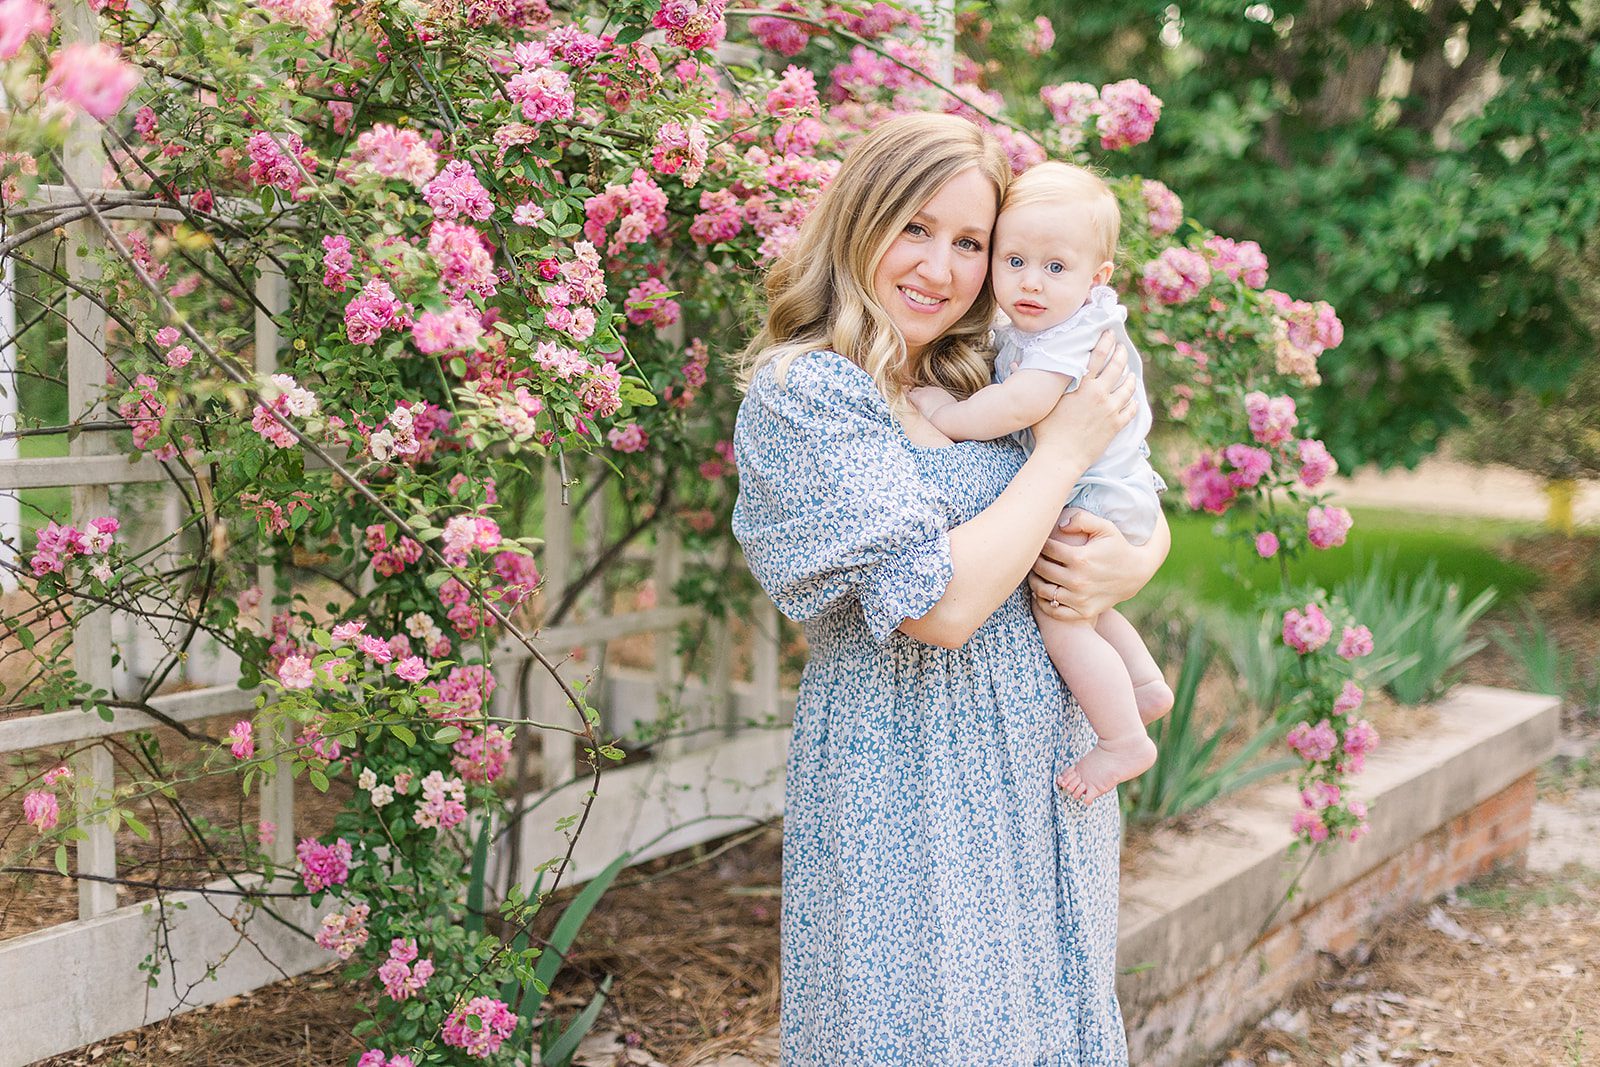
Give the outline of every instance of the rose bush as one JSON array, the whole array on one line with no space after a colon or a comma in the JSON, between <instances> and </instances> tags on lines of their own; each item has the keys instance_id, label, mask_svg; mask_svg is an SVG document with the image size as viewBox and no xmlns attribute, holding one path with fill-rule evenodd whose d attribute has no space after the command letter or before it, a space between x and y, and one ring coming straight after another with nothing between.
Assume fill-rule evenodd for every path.
<instances>
[{"instance_id":1,"label":"rose bush","mask_svg":"<svg viewBox=\"0 0 1600 1067\"><path fill-rule=\"evenodd\" d=\"M5 620L39 662L39 681L9 707L109 709L109 698L78 680L60 640L76 604L104 604L172 619L237 651L260 708L219 738L184 732L208 746L204 766L148 776L77 819L62 819L56 769L31 782L24 813L65 872L65 845L95 819L144 828L134 810L174 782L226 773L249 793L286 750L290 772L322 790L342 776L352 792L328 836L295 842L292 871L273 866L275 826L255 826L228 869L291 877L329 911L315 938L342 959L370 1014L363 1067L513 1060L544 1039L530 922L566 867L552 856L539 886L514 888L495 914L471 879L490 813L505 813L512 745L531 724L490 714L492 650L504 640L541 656L529 624L558 622L573 601L540 598L536 468L590 452L604 455L629 539L654 525L678 524L694 546L725 538L735 480L729 441L737 384L720 356L738 348L764 265L786 248L854 135L898 111L944 109L993 128L1019 170L1051 154L1087 159L1150 139L1163 105L1138 82L1041 86L1037 99L1009 103L985 87L985 68L958 56L948 83L916 14L888 5L727 9L717 0L670 0L553 12L542 0L378 0L351 7L315 0L97 4L103 43L71 40L41 0L0 0L0 59L13 110L0 133L4 204L16 211L43 178L59 179L69 126L97 122L108 154L102 185L129 202L165 206L163 222L111 222L98 210L61 219L106 238L100 301L111 321L109 396L133 450L163 459L193 505L178 540L136 551L118 542L116 519L42 530L28 562L31 604ZM1349 518L1313 495L1334 462L1301 428L1299 399L1341 331L1331 308L1268 290L1261 250L1204 232L1159 181L1117 180L1126 220L1121 285L1168 416L1185 424L1204 451L1182 476L1189 505L1239 518L1263 557L1342 542ZM1311 604L1284 636L1301 653L1307 726L1290 738L1309 766L1302 832L1357 836L1360 812L1343 785L1376 738L1347 720L1355 637L1330 657ZM244 343L260 270L281 271L290 289L279 367ZM596 780L621 753L577 691L565 721L540 725L559 743L581 739ZM258 563L321 580L328 602L309 604L304 586L256 587ZM761 68L712 53L731 37L782 57ZM1015 41L1024 53L1049 48L1049 22L1035 21ZM690 571L683 594L728 595ZM51 269L16 241L6 247L29 270ZM576 833L594 795L560 824Z\"/></svg>"}]
</instances>

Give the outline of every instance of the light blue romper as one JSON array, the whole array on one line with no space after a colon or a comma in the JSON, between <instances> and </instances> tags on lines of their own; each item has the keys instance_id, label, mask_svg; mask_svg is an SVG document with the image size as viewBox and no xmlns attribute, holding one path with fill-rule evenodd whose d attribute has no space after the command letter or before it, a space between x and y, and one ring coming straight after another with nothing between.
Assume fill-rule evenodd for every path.
<instances>
[{"instance_id":1,"label":"light blue romper","mask_svg":"<svg viewBox=\"0 0 1600 1067\"><path fill-rule=\"evenodd\" d=\"M782 889L782 1061L786 1067L1120 1067L1128 1058L1115 989L1119 829L1114 792L1087 806L1059 795L1054 778L1093 747L1095 735L1047 657L1023 585L957 650L926 645L896 629L904 619L921 617L939 600L952 576L948 531L991 505L1024 463L1024 451L1009 438L926 449L910 443L869 374L837 353L816 351L794 360L782 385L770 365L757 373L740 408L734 441L741 485L732 523L753 574L785 615L803 623L810 656L799 689L788 762Z\"/></svg>"},{"instance_id":2,"label":"light blue romper","mask_svg":"<svg viewBox=\"0 0 1600 1067\"><path fill-rule=\"evenodd\" d=\"M1102 333L1110 329L1127 349L1129 369L1138 380L1138 413L1080 478L1065 506L1080 508L1113 522L1131 544L1142 545L1152 536L1160 509L1158 494L1168 487L1148 462L1149 450L1145 440L1153 421L1145 391L1142 362L1124 327L1128 313L1109 286L1094 286L1085 305L1061 324L1031 334L1006 323L995 328L998 351L994 368L995 382L1003 382L1020 369L1038 369L1071 376L1070 392L1086 372L1093 348ZM1018 433L1018 438L1030 453L1034 445L1030 429Z\"/></svg>"}]
</instances>

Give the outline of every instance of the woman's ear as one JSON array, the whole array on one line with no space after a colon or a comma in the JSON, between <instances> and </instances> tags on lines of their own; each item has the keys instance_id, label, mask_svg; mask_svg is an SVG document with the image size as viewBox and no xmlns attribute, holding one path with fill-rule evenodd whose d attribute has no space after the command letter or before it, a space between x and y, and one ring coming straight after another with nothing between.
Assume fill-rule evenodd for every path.
<instances>
[{"instance_id":1,"label":"woman's ear","mask_svg":"<svg viewBox=\"0 0 1600 1067\"><path fill-rule=\"evenodd\" d=\"M1109 259L1100 265L1093 277L1092 284L1098 286L1106 285L1114 270L1114 265Z\"/></svg>"}]
</instances>

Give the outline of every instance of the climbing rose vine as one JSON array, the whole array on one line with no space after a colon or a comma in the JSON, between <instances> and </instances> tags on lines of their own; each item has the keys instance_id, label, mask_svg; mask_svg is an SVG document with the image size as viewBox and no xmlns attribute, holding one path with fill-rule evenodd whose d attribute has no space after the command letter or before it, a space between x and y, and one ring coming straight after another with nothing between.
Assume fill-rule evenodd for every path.
<instances>
[{"instance_id":1,"label":"climbing rose vine","mask_svg":"<svg viewBox=\"0 0 1600 1067\"><path fill-rule=\"evenodd\" d=\"M81 212L60 223L96 235L111 356L106 404L121 420L118 445L162 461L193 506L176 540L131 537L114 518L41 528L26 560L30 605L4 619L45 679L7 709L111 711L107 698L76 676L64 643L39 639L81 605L107 604L170 623L173 666L197 633L236 654L259 706L217 735L173 724L203 755L181 769L157 758L140 783L229 775L246 793L284 772L348 797L325 834L254 822L201 841L218 864L299 889L323 910L314 939L341 960L366 1010L360 1067L523 1062L545 1035L535 925L566 868L562 857L522 857L543 879L480 900L469 860L530 787L513 756L530 725L495 712L495 649L534 649L533 627L558 621L569 605L542 598L537 469L549 462L582 492L586 454L603 455L630 536L672 523L694 548L724 540L736 478L729 438L737 392L722 356L739 346L764 267L788 247L855 136L897 112L946 110L992 129L1018 170L1051 155L1088 160L1156 136L1163 103L1138 82L1041 86L1037 98L1007 102L984 84L984 68L958 54L948 84L916 13L884 3L748 8L691 0L553 9L543 1L251 0L97 5L101 40L78 40L43 0L0 0L0 71L13 107L0 127L0 207L18 212L45 180L62 185L69 129L97 130L106 158L99 184L125 203L163 208L156 223ZM1331 308L1270 290L1260 248L1205 232L1160 181L1118 177L1128 251L1117 276L1167 417L1187 425L1201 450L1180 478L1188 505L1238 519L1263 558L1337 546L1350 518L1313 495L1335 464L1306 427L1304 388L1342 332ZM1310 601L1283 628L1301 663L1305 720L1288 738L1307 766L1298 830L1309 839L1359 836L1362 811L1346 785L1377 737L1360 719L1352 665L1371 644L1353 619L1335 646L1325 607ZM72 817L69 769L54 765L30 777L22 815L65 872L67 846L97 821L148 833L139 815L153 791L125 785ZM595 782L621 752L579 692L569 692L565 718L546 729L543 744L579 744ZM1037 56L1054 44L1048 19L983 30L989 46ZM282 341L274 364L246 340L254 313L271 315ZM716 601L730 584L691 567L680 595ZM285 279L287 308L258 307L253 283L265 273ZM766 49L763 66L715 61L723 42ZM551 817L571 832L593 798ZM256 584L262 563L284 576L275 588Z\"/></svg>"}]
</instances>

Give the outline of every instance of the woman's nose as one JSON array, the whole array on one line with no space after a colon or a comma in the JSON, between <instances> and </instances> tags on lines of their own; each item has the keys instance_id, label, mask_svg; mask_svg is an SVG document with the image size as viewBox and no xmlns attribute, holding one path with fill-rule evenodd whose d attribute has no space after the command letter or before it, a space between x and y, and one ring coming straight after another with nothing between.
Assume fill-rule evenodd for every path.
<instances>
[{"instance_id":1,"label":"woman's nose","mask_svg":"<svg viewBox=\"0 0 1600 1067\"><path fill-rule=\"evenodd\" d=\"M952 277L951 255L948 249L938 248L930 248L923 257L918 268L919 274L931 282L944 283Z\"/></svg>"}]
</instances>

